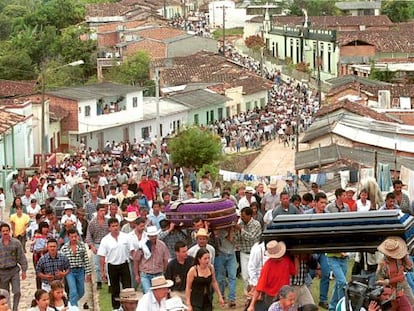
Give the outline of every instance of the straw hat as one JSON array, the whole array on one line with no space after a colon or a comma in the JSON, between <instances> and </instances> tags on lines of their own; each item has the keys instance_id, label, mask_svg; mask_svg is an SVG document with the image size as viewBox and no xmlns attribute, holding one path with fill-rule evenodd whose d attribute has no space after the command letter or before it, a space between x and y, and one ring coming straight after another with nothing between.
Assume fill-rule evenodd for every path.
<instances>
[{"instance_id":1,"label":"straw hat","mask_svg":"<svg viewBox=\"0 0 414 311\"><path fill-rule=\"evenodd\" d=\"M151 290L163 288L167 288L173 286L174 282L172 280L168 280L162 275L160 276L159 276L152 278L151 282L151 286L150 288Z\"/></svg>"},{"instance_id":2,"label":"straw hat","mask_svg":"<svg viewBox=\"0 0 414 311\"><path fill-rule=\"evenodd\" d=\"M401 259L408 254L408 251L406 243L401 237L396 236L393 236L389 237L378 246L378 250L387 256L396 259Z\"/></svg>"},{"instance_id":3,"label":"straw hat","mask_svg":"<svg viewBox=\"0 0 414 311\"><path fill-rule=\"evenodd\" d=\"M200 228L195 235L196 238L201 236L204 237L209 237L209 234L206 229L202 228Z\"/></svg>"},{"instance_id":4,"label":"straw hat","mask_svg":"<svg viewBox=\"0 0 414 311\"><path fill-rule=\"evenodd\" d=\"M282 257L286 252L286 246L284 242L283 241L279 242L275 241L277 240L272 240L267 243L266 248L267 249L265 253L269 258L273 258L278 259Z\"/></svg>"},{"instance_id":5,"label":"straw hat","mask_svg":"<svg viewBox=\"0 0 414 311\"><path fill-rule=\"evenodd\" d=\"M127 215L127 217L123 218L127 221L130 222L134 222L138 217L136 213L137 212L128 212Z\"/></svg>"},{"instance_id":6,"label":"straw hat","mask_svg":"<svg viewBox=\"0 0 414 311\"><path fill-rule=\"evenodd\" d=\"M270 184L269 187L271 189L277 189L277 185L275 184Z\"/></svg>"},{"instance_id":7,"label":"straw hat","mask_svg":"<svg viewBox=\"0 0 414 311\"><path fill-rule=\"evenodd\" d=\"M189 309L183 303L181 298L177 296L173 297L170 297L172 298L166 300L166 310L169 311L178 311L185 310Z\"/></svg>"},{"instance_id":8,"label":"straw hat","mask_svg":"<svg viewBox=\"0 0 414 311\"><path fill-rule=\"evenodd\" d=\"M356 192L355 188L351 187L347 187L345 190L345 192L351 192L355 193Z\"/></svg>"},{"instance_id":9,"label":"straw hat","mask_svg":"<svg viewBox=\"0 0 414 311\"><path fill-rule=\"evenodd\" d=\"M118 299L117 297L116 300L121 301L136 301L136 303L139 299L139 293L133 288L125 288L120 291L120 295Z\"/></svg>"}]
</instances>

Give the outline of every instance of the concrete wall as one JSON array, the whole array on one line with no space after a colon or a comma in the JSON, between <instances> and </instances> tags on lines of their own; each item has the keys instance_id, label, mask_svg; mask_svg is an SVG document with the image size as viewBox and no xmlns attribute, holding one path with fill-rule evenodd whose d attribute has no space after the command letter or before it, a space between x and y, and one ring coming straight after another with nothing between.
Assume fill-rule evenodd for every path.
<instances>
[{"instance_id":1,"label":"concrete wall","mask_svg":"<svg viewBox=\"0 0 414 311\"><path fill-rule=\"evenodd\" d=\"M251 35L256 35L261 33L261 28L259 28L263 25L261 23L246 21L244 24L243 37L244 41L247 37L253 36Z\"/></svg>"}]
</instances>

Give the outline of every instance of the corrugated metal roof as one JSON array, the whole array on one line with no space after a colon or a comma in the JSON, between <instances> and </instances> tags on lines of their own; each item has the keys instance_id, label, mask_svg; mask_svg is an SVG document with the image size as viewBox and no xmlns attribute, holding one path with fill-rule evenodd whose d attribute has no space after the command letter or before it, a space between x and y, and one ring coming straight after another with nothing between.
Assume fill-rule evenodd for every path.
<instances>
[{"instance_id":1,"label":"corrugated metal roof","mask_svg":"<svg viewBox=\"0 0 414 311\"><path fill-rule=\"evenodd\" d=\"M370 9L380 9L381 7L381 1L355 1L353 2L337 2L336 1L335 6L342 10L346 10L365 9L363 10Z\"/></svg>"},{"instance_id":2,"label":"corrugated metal roof","mask_svg":"<svg viewBox=\"0 0 414 311\"><path fill-rule=\"evenodd\" d=\"M136 92L144 88L130 85L119 84L108 82L96 84L74 87L63 88L52 91L48 91L45 93L58 97L72 99L77 101L84 100L121 95L125 95L129 93Z\"/></svg>"},{"instance_id":3,"label":"corrugated metal roof","mask_svg":"<svg viewBox=\"0 0 414 311\"><path fill-rule=\"evenodd\" d=\"M216 105L223 104L231 99L229 98L210 91L202 90L198 89L193 91L185 92L170 96L169 99L170 99L176 102L184 105L191 108L199 108L206 107L212 105Z\"/></svg>"},{"instance_id":4,"label":"corrugated metal roof","mask_svg":"<svg viewBox=\"0 0 414 311\"><path fill-rule=\"evenodd\" d=\"M10 129L17 124L21 122L25 119L25 116L17 114L12 112L6 111L4 107L0 107L0 134L4 134L5 133Z\"/></svg>"},{"instance_id":5,"label":"corrugated metal roof","mask_svg":"<svg viewBox=\"0 0 414 311\"><path fill-rule=\"evenodd\" d=\"M310 169L318 167L319 165L323 166L331 164L342 159L346 159L364 166L373 167L375 164L375 150L366 148L354 148L336 145L331 145L324 147L318 148L297 152L295 155L295 169L299 170L304 169ZM399 156L400 155L395 156L394 152L389 152L377 151L377 163L386 163L390 164L392 169L400 170L401 165L414 170L414 158ZM394 165L396 160L396 168Z\"/></svg>"},{"instance_id":6,"label":"corrugated metal roof","mask_svg":"<svg viewBox=\"0 0 414 311\"><path fill-rule=\"evenodd\" d=\"M316 120L308 129L301 140L302 143L306 143L321 136L331 133L344 137L352 141L382 148L394 150L395 148L399 151L414 153L414 126L374 120L370 118L345 113L334 115L327 115Z\"/></svg>"}]
</instances>

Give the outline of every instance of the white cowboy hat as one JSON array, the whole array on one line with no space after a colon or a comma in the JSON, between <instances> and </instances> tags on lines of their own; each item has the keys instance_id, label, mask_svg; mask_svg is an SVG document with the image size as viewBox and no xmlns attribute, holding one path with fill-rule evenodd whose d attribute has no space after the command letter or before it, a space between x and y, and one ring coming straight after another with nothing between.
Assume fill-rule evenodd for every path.
<instances>
[{"instance_id":1,"label":"white cowboy hat","mask_svg":"<svg viewBox=\"0 0 414 311\"><path fill-rule=\"evenodd\" d=\"M127 221L130 222L134 222L138 217L136 213L137 212L128 212L127 215L127 217L123 218Z\"/></svg>"},{"instance_id":2,"label":"white cowboy hat","mask_svg":"<svg viewBox=\"0 0 414 311\"><path fill-rule=\"evenodd\" d=\"M124 288L126 289L122 289L120 292L119 298L116 298L114 299L122 302L123 301L136 301L136 303L139 299L139 293L133 288Z\"/></svg>"},{"instance_id":3,"label":"white cowboy hat","mask_svg":"<svg viewBox=\"0 0 414 311\"><path fill-rule=\"evenodd\" d=\"M146 228L146 232L147 236L157 236L161 231L161 229L157 229L157 227L155 226L149 226Z\"/></svg>"},{"instance_id":4,"label":"white cowboy hat","mask_svg":"<svg viewBox=\"0 0 414 311\"><path fill-rule=\"evenodd\" d=\"M150 289L152 290L156 289L172 287L174 283L172 280L168 280L162 275L160 276L158 276L151 279L151 285Z\"/></svg>"}]
</instances>

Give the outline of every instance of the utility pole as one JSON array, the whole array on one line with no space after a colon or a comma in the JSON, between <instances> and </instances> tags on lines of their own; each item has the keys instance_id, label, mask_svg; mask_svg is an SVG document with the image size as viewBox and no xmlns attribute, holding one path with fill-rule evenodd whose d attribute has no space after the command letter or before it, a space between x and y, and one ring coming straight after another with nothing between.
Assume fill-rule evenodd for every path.
<instances>
[{"instance_id":1,"label":"utility pole","mask_svg":"<svg viewBox=\"0 0 414 311\"><path fill-rule=\"evenodd\" d=\"M223 18L223 56L225 56L225 9L227 8L224 4L222 7L223 12L222 10L223 16L222 16Z\"/></svg>"},{"instance_id":2,"label":"utility pole","mask_svg":"<svg viewBox=\"0 0 414 311\"><path fill-rule=\"evenodd\" d=\"M321 108L322 103L321 86L321 71L322 59L320 58L319 45L319 40L316 41L317 45L316 49L317 57L317 70L318 88L318 97L319 105Z\"/></svg>"},{"instance_id":3,"label":"utility pole","mask_svg":"<svg viewBox=\"0 0 414 311\"><path fill-rule=\"evenodd\" d=\"M155 82L156 102L156 136L157 134L156 142L156 146L157 154L160 155L161 153L161 146L160 119L160 96L159 73L159 69L155 67Z\"/></svg>"}]
</instances>

